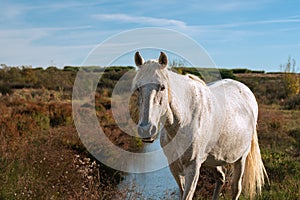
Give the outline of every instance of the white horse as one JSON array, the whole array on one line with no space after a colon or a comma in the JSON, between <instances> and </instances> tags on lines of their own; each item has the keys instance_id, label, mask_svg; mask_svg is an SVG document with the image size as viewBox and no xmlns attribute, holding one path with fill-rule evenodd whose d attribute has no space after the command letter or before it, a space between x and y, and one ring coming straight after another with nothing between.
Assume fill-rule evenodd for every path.
<instances>
[{"instance_id":1,"label":"white horse","mask_svg":"<svg viewBox=\"0 0 300 200\"><path fill-rule=\"evenodd\" d=\"M159 59L145 62L138 51L135 56L135 63L139 69L133 81L133 89L138 89L139 104L139 115L138 132L145 142L153 142L160 130L160 124L164 123L160 138L161 146L164 147L173 142L173 148L164 148L164 152L170 164L170 169L179 187L182 200L192 200L199 176L201 166L211 167L215 175L216 184L212 199L218 199L222 187L225 181L224 165L230 163L234 166L232 186L232 199L238 199L243 187L245 191L251 198L261 191L266 173L261 157L256 130L258 107L255 97L248 87L237 81L226 79L216 82L208 86L196 76L190 75L180 75L167 70L168 59L165 53L161 52ZM221 98L224 93L226 98Z\"/></svg>"}]
</instances>

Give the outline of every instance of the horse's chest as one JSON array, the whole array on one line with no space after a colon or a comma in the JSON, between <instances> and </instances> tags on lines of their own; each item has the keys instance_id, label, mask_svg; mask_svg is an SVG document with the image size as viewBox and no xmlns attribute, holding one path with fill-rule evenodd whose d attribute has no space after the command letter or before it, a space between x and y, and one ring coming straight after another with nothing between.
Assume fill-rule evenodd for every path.
<instances>
[{"instance_id":1,"label":"horse's chest","mask_svg":"<svg viewBox=\"0 0 300 200\"><path fill-rule=\"evenodd\" d=\"M170 163L175 161L177 164L175 165L181 166L188 165L188 163L192 160L196 159L197 155L197 151L194 149L195 145L193 145L193 142L184 143L182 142L185 138L184 139L185 135L183 134L177 133L179 134L176 139L176 141L172 140L168 140L170 139L167 137L161 137L161 143L162 147L166 147L168 145L172 142L172 146L171 151L164 151L165 154Z\"/></svg>"}]
</instances>

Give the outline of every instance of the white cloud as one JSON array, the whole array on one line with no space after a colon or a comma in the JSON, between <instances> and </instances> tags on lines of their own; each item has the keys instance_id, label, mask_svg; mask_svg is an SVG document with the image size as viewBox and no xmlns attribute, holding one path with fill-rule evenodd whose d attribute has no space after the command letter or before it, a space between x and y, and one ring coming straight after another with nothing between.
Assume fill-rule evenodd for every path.
<instances>
[{"instance_id":1,"label":"white cloud","mask_svg":"<svg viewBox=\"0 0 300 200\"><path fill-rule=\"evenodd\" d=\"M227 1L221 0L213 0L215 1L207 0L200 0L202 1L196 0L192 0L187 2L187 5L189 5L182 10L186 13L193 13L193 14L201 12L202 13L220 13L225 14L231 12L239 12L247 10L258 10L272 3L272 0L258 0L246 1L226 0ZM183 3L181 1L177 3L179 4Z\"/></svg>"},{"instance_id":2,"label":"white cloud","mask_svg":"<svg viewBox=\"0 0 300 200\"><path fill-rule=\"evenodd\" d=\"M100 3L84 2L54 2L56 3L51 3L36 5L27 6L25 7L29 10L39 10L43 9L47 10L52 9L54 10L67 9L79 7L89 7L94 6L99 4Z\"/></svg>"},{"instance_id":3,"label":"white cloud","mask_svg":"<svg viewBox=\"0 0 300 200\"><path fill-rule=\"evenodd\" d=\"M191 34L217 34L223 37L224 35L228 34L232 35L235 33L241 34L245 35L245 34L254 36L255 35L261 35L274 33L274 28L269 29L268 31L255 28L253 27L258 26L266 26L276 24L280 25L281 24L286 24L291 25L291 27L287 27L281 28L278 26L276 28L276 32L280 31L284 32L291 31L298 31L299 27L291 24L296 24L300 23L300 18L295 16L294 17L290 17L279 19L260 20L254 21L247 21L230 23L218 24L204 25L200 25L186 26L186 29L181 29L181 31L187 32ZM248 29L242 29L244 28L242 27L246 28Z\"/></svg>"},{"instance_id":4,"label":"white cloud","mask_svg":"<svg viewBox=\"0 0 300 200\"><path fill-rule=\"evenodd\" d=\"M182 27L180 28L186 27L186 23L182 21L178 20L161 18L148 17L140 16L133 16L125 14L98 14L91 16L94 18L103 21L116 21L128 23L133 23L146 25L157 26L171 26Z\"/></svg>"},{"instance_id":5,"label":"white cloud","mask_svg":"<svg viewBox=\"0 0 300 200\"><path fill-rule=\"evenodd\" d=\"M91 45L81 44L80 40L84 37L82 32L78 33L75 31L73 34L72 30L84 29L89 29L89 26L77 26L73 27L52 27L38 28L16 29L12 29L0 30L0 42L1 46L0 51L0 62L4 64L11 65L26 65L41 66L46 67L53 62L58 66L62 66L72 64L80 64L88 53L95 45ZM72 37L77 38L78 42L74 43L60 44L55 43L55 38L54 34L61 31L71 31L70 33L64 34L65 39ZM54 42L46 44L38 44L37 41L42 40L47 37L53 38Z\"/></svg>"},{"instance_id":6,"label":"white cloud","mask_svg":"<svg viewBox=\"0 0 300 200\"><path fill-rule=\"evenodd\" d=\"M5 2L1 3L0 12L0 21L1 21L5 22L9 20L13 20L20 16L25 12L26 12L26 8L24 6L15 4L13 4L3 3Z\"/></svg>"},{"instance_id":7,"label":"white cloud","mask_svg":"<svg viewBox=\"0 0 300 200\"><path fill-rule=\"evenodd\" d=\"M54 10L61 10L65 9L65 10L74 8L79 7L84 7L82 8L91 7L102 3L104 2L98 3L94 2L96 3L90 2L91 3L85 2L64 2L44 3L38 3L32 4L28 3L26 4L7 2L1 2L0 11L0 21L6 22L8 20L22 20L21 16L28 14L29 12L47 10L45 11Z\"/></svg>"},{"instance_id":8,"label":"white cloud","mask_svg":"<svg viewBox=\"0 0 300 200\"><path fill-rule=\"evenodd\" d=\"M254 2L248 1L242 2L244 1L237 1L227 2L221 1L223 2L220 2L213 4L210 2L210 8L208 9L216 11L221 11L226 12L239 10L247 8L248 9L254 6L254 5L258 5Z\"/></svg>"},{"instance_id":9,"label":"white cloud","mask_svg":"<svg viewBox=\"0 0 300 200\"><path fill-rule=\"evenodd\" d=\"M34 28L14 29L9 29L1 30L0 28L0 40L2 45L4 43L2 42L11 41L9 40L14 41L23 40L27 42L25 43L30 43L40 39L46 38L44 37L49 36L56 32L63 31L83 30L91 28L90 26L75 26L73 27L50 27Z\"/></svg>"},{"instance_id":10,"label":"white cloud","mask_svg":"<svg viewBox=\"0 0 300 200\"><path fill-rule=\"evenodd\" d=\"M271 24L275 24L292 23L300 23L300 18L295 18L291 19L285 18L287 19L280 19L264 20L256 21L252 21L241 23L234 24L232 25L237 26L254 25L258 25Z\"/></svg>"}]
</instances>

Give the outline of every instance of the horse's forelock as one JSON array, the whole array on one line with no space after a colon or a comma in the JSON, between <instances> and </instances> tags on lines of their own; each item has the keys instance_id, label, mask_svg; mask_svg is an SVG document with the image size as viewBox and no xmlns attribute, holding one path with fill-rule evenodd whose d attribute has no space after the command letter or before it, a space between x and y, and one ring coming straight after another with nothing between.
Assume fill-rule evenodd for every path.
<instances>
[{"instance_id":1,"label":"horse's forelock","mask_svg":"<svg viewBox=\"0 0 300 200\"><path fill-rule=\"evenodd\" d=\"M167 72L160 68L160 64L156 61L158 60L148 60L141 66L136 75L133 81L133 87L137 87L139 85L143 85L149 83L157 83L168 82Z\"/></svg>"},{"instance_id":2,"label":"horse's forelock","mask_svg":"<svg viewBox=\"0 0 300 200\"><path fill-rule=\"evenodd\" d=\"M143 66L139 69L134 79L133 78L132 88L133 90L139 87L148 83L155 83L155 82L159 84L163 83L167 84L168 94L168 100L170 104L171 98L171 88L169 83L169 79L167 73L167 69L161 69L159 63L155 60L148 60L150 61L146 61Z\"/></svg>"}]
</instances>

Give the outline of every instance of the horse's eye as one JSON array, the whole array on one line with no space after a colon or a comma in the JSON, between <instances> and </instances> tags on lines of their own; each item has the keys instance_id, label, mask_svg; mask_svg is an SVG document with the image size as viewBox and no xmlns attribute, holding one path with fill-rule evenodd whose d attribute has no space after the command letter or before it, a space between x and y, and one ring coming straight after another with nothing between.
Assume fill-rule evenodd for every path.
<instances>
[{"instance_id":1,"label":"horse's eye","mask_svg":"<svg viewBox=\"0 0 300 200\"><path fill-rule=\"evenodd\" d=\"M165 90L165 86L162 84L161 86L160 84L159 90L161 91Z\"/></svg>"},{"instance_id":2,"label":"horse's eye","mask_svg":"<svg viewBox=\"0 0 300 200\"><path fill-rule=\"evenodd\" d=\"M140 88L138 86L136 89L137 92L140 92Z\"/></svg>"}]
</instances>

